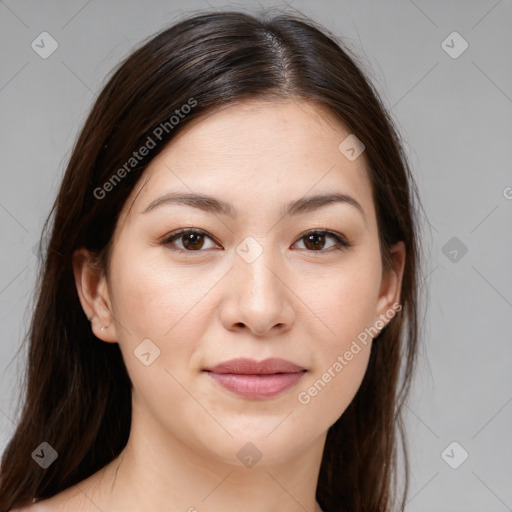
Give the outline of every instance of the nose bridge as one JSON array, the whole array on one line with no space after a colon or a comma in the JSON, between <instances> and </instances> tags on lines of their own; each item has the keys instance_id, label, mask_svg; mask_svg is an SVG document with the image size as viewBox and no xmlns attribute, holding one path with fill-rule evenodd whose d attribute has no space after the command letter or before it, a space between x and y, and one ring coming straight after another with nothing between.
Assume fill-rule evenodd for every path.
<instances>
[{"instance_id":1,"label":"nose bridge","mask_svg":"<svg viewBox=\"0 0 512 512\"><path fill-rule=\"evenodd\" d=\"M234 270L228 292L229 312L224 318L231 326L244 324L257 334L263 334L276 325L280 327L289 326L293 315L287 294L284 276L280 276L284 267L279 259L278 251L272 248L272 236L257 239L249 236L237 246L234 262Z\"/></svg>"},{"instance_id":2,"label":"nose bridge","mask_svg":"<svg viewBox=\"0 0 512 512\"><path fill-rule=\"evenodd\" d=\"M235 263L235 270L240 279L241 290L244 300L250 300L256 303L263 303L271 306L273 302L278 301L282 292L281 288L282 284L275 274L280 272L282 266L276 257L276 252L271 245L272 241L272 236L257 240L253 236L249 236L236 248L237 256Z\"/></svg>"}]
</instances>

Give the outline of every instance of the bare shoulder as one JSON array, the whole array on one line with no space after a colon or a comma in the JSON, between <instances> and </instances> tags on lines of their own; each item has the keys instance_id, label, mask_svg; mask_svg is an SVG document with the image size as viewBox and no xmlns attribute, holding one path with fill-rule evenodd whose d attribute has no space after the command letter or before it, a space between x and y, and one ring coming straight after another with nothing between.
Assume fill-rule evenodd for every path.
<instances>
[{"instance_id":1,"label":"bare shoulder","mask_svg":"<svg viewBox=\"0 0 512 512\"><path fill-rule=\"evenodd\" d=\"M49 498L38 501L23 508L13 509L10 512L88 512L89 510L78 487L71 487Z\"/></svg>"},{"instance_id":2,"label":"bare shoulder","mask_svg":"<svg viewBox=\"0 0 512 512\"><path fill-rule=\"evenodd\" d=\"M42 511L42 509L38 503L34 503L25 507L21 508L10 509L10 512L38 512Z\"/></svg>"},{"instance_id":3,"label":"bare shoulder","mask_svg":"<svg viewBox=\"0 0 512 512\"><path fill-rule=\"evenodd\" d=\"M108 499L102 500L103 493L109 481L106 477L106 471L109 467L115 469L114 461L109 464L92 475L68 488L49 498L40 500L23 508L11 509L10 512L98 512L98 510L106 511L109 503Z\"/></svg>"}]
</instances>

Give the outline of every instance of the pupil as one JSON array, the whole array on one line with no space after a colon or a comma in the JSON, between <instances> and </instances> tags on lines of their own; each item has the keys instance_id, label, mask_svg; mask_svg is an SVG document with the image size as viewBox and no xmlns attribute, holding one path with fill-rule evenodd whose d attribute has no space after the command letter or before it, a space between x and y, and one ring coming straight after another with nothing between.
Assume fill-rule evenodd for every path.
<instances>
[{"instance_id":1,"label":"pupil","mask_svg":"<svg viewBox=\"0 0 512 512\"><path fill-rule=\"evenodd\" d=\"M320 248L323 244L324 235L318 234L312 234L307 237L308 242L312 241L312 242L316 249ZM315 243L314 239L319 239ZM320 244L320 247L318 247L317 248L318 244Z\"/></svg>"},{"instance_id":2,"label":"pupil","mask_svg":"<svg viewBox=\"0 0 512 512\"><path fill-rule=\"evenodd\" d=\"M191 248L201 248L203 244L199 242L200 238L202 235L194 233L189 233L191 234L185 235L186 240L183 246L187 247L187 244L194 246ZM199 244L199 247L195 246Z\"/></svg>"}]
</instances>

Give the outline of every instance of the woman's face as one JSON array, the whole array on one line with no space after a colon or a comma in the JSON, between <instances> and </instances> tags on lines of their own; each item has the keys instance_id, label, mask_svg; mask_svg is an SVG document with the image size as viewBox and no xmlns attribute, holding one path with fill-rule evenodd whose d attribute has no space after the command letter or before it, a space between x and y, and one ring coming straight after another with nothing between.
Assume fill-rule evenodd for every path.
<instances>
[{"instance_id":1,"label":"woman's face","mask_svg":"<svg viewBox=\"0 0 512 512\"><path fill-rule=\"evenodd\" d=\"M134 411L138 421L163 443L168 439L176 440L204 456L241 465L248 457L262 457L260 464L282 461L318 441L343 413L357 392L366 370L376 326L381 328L390 320L397 300L401 272L386 279L382 272L375 211L363 154L354 160L351 150L340 144L350 133L328 113L311 103L247 101L224 109L184 130L150 165L125 206L114 235L108 277L104 282L104 298L113 315L109 328L96 334L106 341L118 342L133 385ZM228 376L205 370L238 357L257 361L281 357L300 368L268 367L267 372L286 371L279 376L228 375L243 371L254 372L250 367L227 368ZM348 201L305 200L334 194L350 196ZM188 197L172 200L171 194L182 194ZM353 245L344 248L343 239Z\"/></svg>"}]
</instances>

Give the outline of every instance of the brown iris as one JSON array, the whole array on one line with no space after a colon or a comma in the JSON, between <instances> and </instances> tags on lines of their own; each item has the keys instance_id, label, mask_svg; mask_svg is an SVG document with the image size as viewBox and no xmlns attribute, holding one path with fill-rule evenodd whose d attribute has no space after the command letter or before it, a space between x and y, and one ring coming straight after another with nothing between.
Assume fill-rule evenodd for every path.
<instances>
[{"instance_id":1,"label":"brown iris","mask_svg":"<svg viewBox=\"0 0 512 512\"><path fill-rule=\"evenodd\" d=\"M196 250L201 249L204 244L204 235L200 233L189 233L182 235L181 239L184 247L191 250Z\"/></svg>"},{"instance_id":2,"label":"brown iris","mask_svg":"<svg viewBox=\"0 0 512 512\"><path fill-rule=\"evenodd\" d=\"M303 237L304 241L304 245L309 249L314 250L322 249L325 243L325 234L323 234L313 233Z\"/></svg>"}]
</instances>

